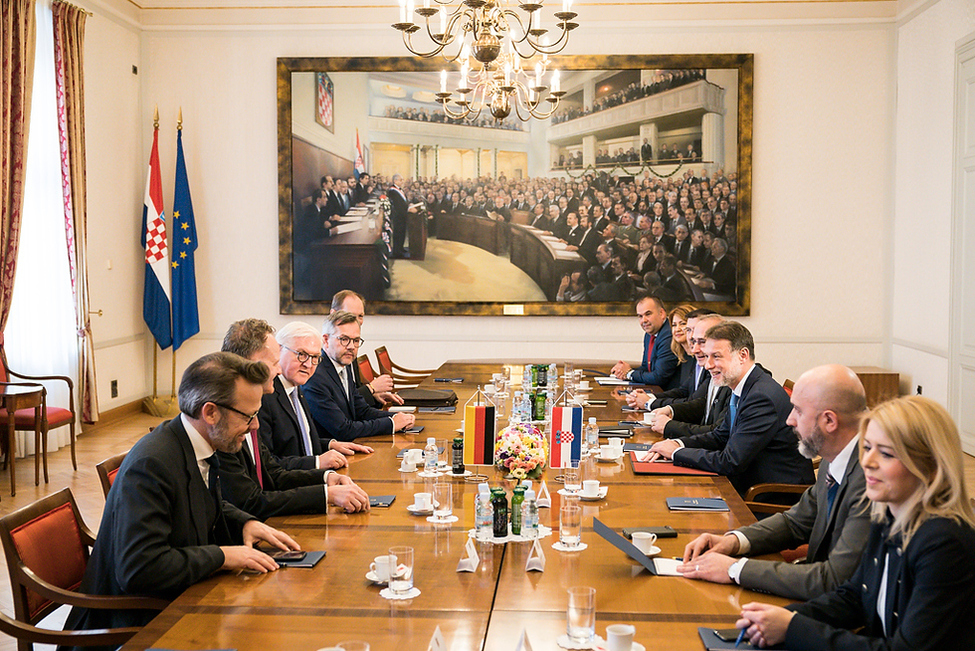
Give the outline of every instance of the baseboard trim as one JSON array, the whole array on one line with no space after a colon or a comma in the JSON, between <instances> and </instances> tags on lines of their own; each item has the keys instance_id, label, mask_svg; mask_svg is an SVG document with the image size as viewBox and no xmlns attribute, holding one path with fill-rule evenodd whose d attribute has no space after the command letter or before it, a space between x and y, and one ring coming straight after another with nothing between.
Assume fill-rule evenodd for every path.
<instances>
[{"instance_id":1,"label":"baseboard trim","mask_svg":"<svg viewBox=\"0 0 975 651\"><path fill-rule=\"evenodd\" d=\"M96 431L106 426L111 425L123 419L142 412L142 404L143 400L140 399L100 413L98 422L89 424L83 422L82 429L82 433L87 433Z\"/></svg>"}]
</instances>

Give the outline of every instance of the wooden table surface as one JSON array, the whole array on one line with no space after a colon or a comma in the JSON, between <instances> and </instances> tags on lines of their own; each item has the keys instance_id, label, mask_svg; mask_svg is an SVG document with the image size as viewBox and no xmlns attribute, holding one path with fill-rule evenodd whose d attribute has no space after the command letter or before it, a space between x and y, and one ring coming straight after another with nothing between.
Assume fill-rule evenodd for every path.
<instances>
[{"instance_id":1,"label":"wooden table surface","mask_svg":"<svg viewBox=\"0 0 975 651\"><path fill-rule=\"evenodd\" d=\"M540 523L553 527L553 535L542 540L547 563L544 573L525 572L529 543L477 543L481 562L475 573L455 572L472 527L475 484L452 478L456 524L435 525L405 510L416 492L429 489L432 481L398 471L397 451L423 445L427 436L449 440L461 422L464 401L500 367L500 363L446 363L432 377L465 377L463 384L427 383L430 387L454 389L460 400L455 414L418 414L417 422L426 428L421 434L368 438L376 453L352 457L348 473L371 495L397 495L391 508L350 515L332 507L324 514L275 517L269 523L288 532L307 550L327 550L328 556L314 569L285 568L262 576L221 573L188 589L123 649L167 648L312 651L348 639L368 640L373 651L423 651L438 625L450 650L510 651L525 628L535 651L559 649L554 639L565 631L566 588L576 584L596 587L597 634L604 635L606 624L629 622L637 626L636 640L649 648L702 650L696 626L731 627L742 604L756 599L784 605L785 601L732 586L653 576L591 530L593 516L618 532L625 526L671 525L679 537L658 541L664 556L680 556L686 543L702 531L723 532L755 520L725 477L636 477L626 460L610 464L591 462L592 470L609 489L605 500L583 503L583 541L589 548L577 553L560 553L550 547L558 538L558 511L561 501L553 470L545 474L553 499L552 509L540 509ZM372 560L392 546L406 544L415 548L415 585L422 593L411 601L386 601L365 575ZM728 513L669 512L665 506L666 496L723 496L732 508ZM608 398L606 407L585 408L585 417L596 416L600 425L615 425L621 419L620 402L594 383L593 398ZM641 428L631 441L650 442L657 436ZM491 469L491 485L513 486ZM522 367L514 365L512 377L519 382Z\"/></svg>"}]
</instances>

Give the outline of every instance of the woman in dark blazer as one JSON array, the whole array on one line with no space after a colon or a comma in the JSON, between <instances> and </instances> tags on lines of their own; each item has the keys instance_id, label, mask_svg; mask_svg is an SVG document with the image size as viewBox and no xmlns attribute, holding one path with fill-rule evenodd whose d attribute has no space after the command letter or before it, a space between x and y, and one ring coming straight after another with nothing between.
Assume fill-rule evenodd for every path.
<instances>
[{"instance_id":1,"label":"woman in dark blazer","mask_svg":"<svg viewBox=\"0 0 975 651\"><path fill-rule=\"evenodd\" d=\"M975 650L975 513L965 489L959 433L949 414L935 401L912 395L879 405L866 416L860 428L861 445L860 460L864 471L873 524L861 564L852 578L834 591L806 603L780 608L758 603L745 604L738 624L752 643L761 646L783 643L790 651L884 649L960 651Z\"/></svg>"}]
</instances>

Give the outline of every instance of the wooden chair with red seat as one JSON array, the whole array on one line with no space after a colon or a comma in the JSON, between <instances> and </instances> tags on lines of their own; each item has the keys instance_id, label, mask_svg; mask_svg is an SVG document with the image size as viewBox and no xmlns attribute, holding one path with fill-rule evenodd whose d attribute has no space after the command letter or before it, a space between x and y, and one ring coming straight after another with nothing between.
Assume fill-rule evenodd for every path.
<instances>
[{"instance_id":1,"label":"wooden chair with red seat","mask_svg":"<svg viewBox=\"0 0 975 651\"><path fill-rule=\"evenodd\" d=\"M425 370L410 369L396 364L392 361L385 346L376 349L375 352L380 369L380 373L390 375L394 382L394 389L410 388L414 388L433 373L435 369Z\"/></svg>"},{"instance_id":2,"label":"wooden chair with red seat","mask_svg":"<svg viewBox=\"0 0 975 651\"><path fill-rule=\"evenodd\" d=\"M106 459L96 464L96 471L100 480L103 492L106 499L111 488L120 466L128 452L126 452Z\"/></svg>"},{"instance_id":3,"label":"wooden chair with red seat","mask_svg":"<svg viewBox=\"0 0 975 651\"><path fill-rule=\"evenodd\" d=\"M70 439L71 457L73 468L77 471L75 425L76 417L74 406L73 381L68 376L35 376L19 373L9 368L5 354L3 333L0 333L0 382L8 382L10 377L35 382L42 380L52 380L65 382L68 389L68 408L45 406L42 410L41 432L43 437L44 465L45 484L48 480L48 472L46 454L48 430L68 425L70 429ZM15 412L15 429L22 431L33 431L35 427L35 415L33 409L25 409ZM6 427L10 417L5 409L0 409L0 427ZM12 449L10 453L14 455L17 451ZM6 457L3 465L6 467ZM11 448L15 445L11 441ZM41 450L34 453L40 454Z\"/></svg>"},{"instance_id":4,"label":"wooden chair with red seat","mask_svg":"<svg viewBox=\"0 0 975 651\"><path fill-rule=\"evenodd\" d=\"M10 579L16 621L4 615L0 621L0 630L18 638L18 651L32 651L34 642L72 646L122 645L141 629L135 627L86 631L40 629L35 625L62 605L104 609L140 609L161 610L169 604L164 600L142 597L87 595L76 591L81 583L95 538L83 521L70 489L65 488L32 504L0 518L0 543L3 547Z\"/></svg>"},{"instance_id":5,"label":"wooden chair with red seat","mask_svg":"<svg viewBox=\"0 0 975 651\"><path fill-rule=\"evenodd\" d=\"M358 371L364 383L368 383L375 379L377 375L371 364L371 363L367 355L362 355L357 358Z\"/></svg>"}]
</instances>

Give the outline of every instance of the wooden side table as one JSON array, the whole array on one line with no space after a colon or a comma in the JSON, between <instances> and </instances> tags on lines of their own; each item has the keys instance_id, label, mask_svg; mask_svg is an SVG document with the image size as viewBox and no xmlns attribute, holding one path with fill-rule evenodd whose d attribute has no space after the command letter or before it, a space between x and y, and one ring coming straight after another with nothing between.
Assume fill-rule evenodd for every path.
<instances>
[{"instance_id":1,"label":"wooden side table","mask_svg":"<svg viewBox=\"0 0 975 651\"><path fill-rule=\"evenodd\" d=\"M16 494L16 452L15 423L17 410L30 408L34 408L35 440L35 485L39 484L40 458L44 455L45 473L47 468L46 451L46 430L43 438L44 444L42 449L42 435L46 389L39 384L0 383L0 405L7 410L7 427L5 432L0 431L0 450L5 451L5 464L9 459L11 491L11 497Z\"/></svg>"}]
</instances>

